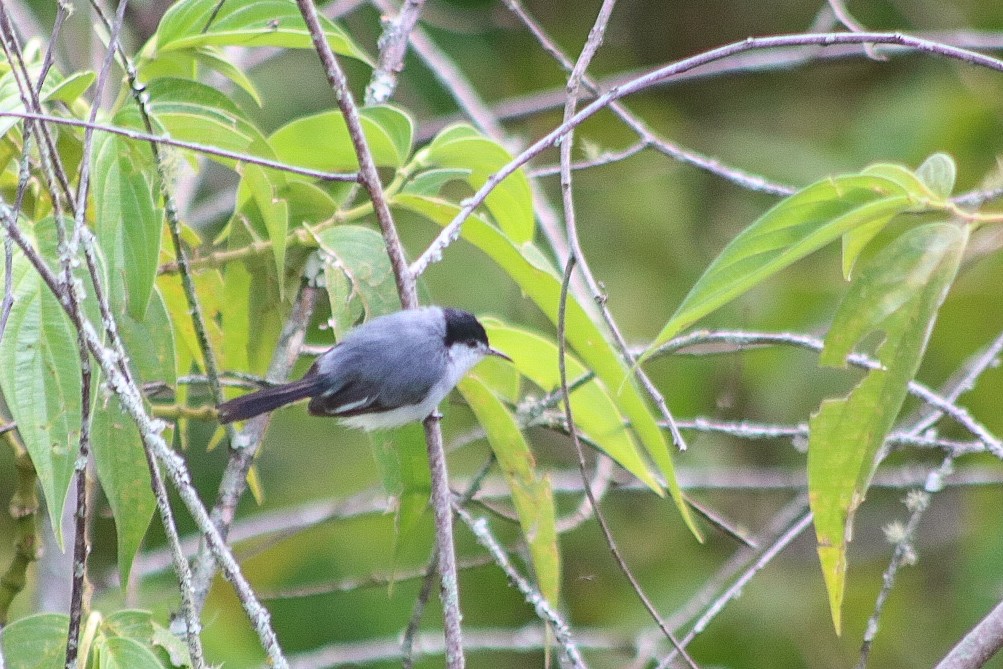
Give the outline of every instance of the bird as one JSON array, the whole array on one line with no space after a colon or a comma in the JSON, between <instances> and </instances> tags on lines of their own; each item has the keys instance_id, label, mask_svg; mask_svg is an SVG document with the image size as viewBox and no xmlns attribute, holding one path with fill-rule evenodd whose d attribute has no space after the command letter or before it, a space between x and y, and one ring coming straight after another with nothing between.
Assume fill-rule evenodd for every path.
<instances>
[{"instance_id":1,"label":"bird","mask_svg":"<svg viewBox=\"0 0 1003 669\"><path fill-rule=\"evenodd\" d=\"M472 367L486 356L495 356L512 362L512 358L490 346L485 329L472 313L449 307L431 306L401 311L371 319L348 332L337 344L320 355L301 379L259 390L222 403L216 409L221 424L248 419L309 397L308 411L311 415L336 417L347 427L369 431L393 428L424 419L435 411L438 405Z\"/></svg>"}]
</instances>

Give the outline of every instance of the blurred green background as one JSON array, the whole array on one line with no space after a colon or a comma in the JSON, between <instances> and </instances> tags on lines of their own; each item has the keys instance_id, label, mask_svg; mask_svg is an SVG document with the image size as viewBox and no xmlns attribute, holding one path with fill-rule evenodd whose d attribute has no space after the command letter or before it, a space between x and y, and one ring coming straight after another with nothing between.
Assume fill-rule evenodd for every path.
<instances>
[{"instance_id":1,"label":"blurred green background","mask_svg":"<svg viewBox=\"0 0 1003 669\"><path fill-rule=\"evenodd\" d=\"M997 180L1003 75L926 55L898 52L883 62L862 57L822 60L773 71L730 74L663 86L624 101L660 135L752 173L796 186L880 160L916 166L929 154L943 150L958 160L960 190ZM655 335L708 263L734 235L776 201L648 150L629 160L577 173L575 187L579 230L588 260L608 292L608 303L629 340L640 345ZM857 517L841 639L834 635L810 531L761 571L690 648L702 667L851 667L892 550L881 528L907 518L903 489L874 488ZM946 490L936 496L917 534L918 563L901 571L881 622L870 667L929 667L1003 596L1003 495L997 485ZM677 417L803 423L824 397L847 390L858 377L854 371L818 370L812 354L786 348L724 356L659 359L648 368ZM640 71L752 35L807 31L825 3L621 1L590 72L598 78ZM377 471L364 436L307 416L301 407L278 412L258 464L266 502L243 501L239 518L379 489ZM429 553L431 523L395 566L392 515L368 514L236 548L250 581L262 592L422 567ZM492 106L563 86L564 74L499 1L429 1L421 24ZM635 491L613 491L603 504L621 549L657 608L668 618L706 583L738 546L709 528L707 544L695 543L669 502ZM269 600L277 632L290 656L332 643L396 638L408 621L418 584L410 580L345 593ZM702 327L780 330L822 334L844 289L836 247L824 250L700 323ZM628 640L653 625L613 562L594 520L562 537L564 610L577 631L595 630ZM937 324L919 379L936 388L1003 328L1003 259L987 230L980 238L992 252L967 261ZM425 275L431 299L551 332L550 324L502 273L461 242ZM249 72L264 96L261 109L240 92L235 96L268 132L297 116L333 107L334 100L313 52L280 54ZM858 20L872 30L993 32L1003 41L1003 5L986 0L948 3L902 0L849 4ZM690 450L675 457L681 470L713 473L762 467L804 468L804 456L787 441L752 442L688 433ZM536 620L531 610L492 565L464 570L459 581L467 630L515 630ZM226 583L219 581L206 609L204 638L209 658L235 668L261 662L257 640ZM417 58L410 56L394 102L413 114L425 136L455 115L454 101ZM754 533L762 529L798 492L793 490L694 490L693 496ZM538 0L525 6L573 58L591 27L599 2L569 3ZM125 597L99 580L114 569L114 531L105 506L98 504L91 565L99 581L94 606L113 611ZM205 499L213 498L225 457L223 449L205 452L213 425L193 425L187 459ZM1003 374L991 368L962 403L996 434L1003 432ZM611 113L601 113L578 129L575 147L626 148L635 138ZM91 18L82 4L64 29L64 68L88 65ZM573 472L574 454L567 439L538 429L529 433L541 467ZM166 571L137 585L137 604L166 613L177 605L173 575ZM505 121L515 141L533 140L561 121L560 106ZM364 2L341 20L358 43L374 53L380 14ZM543 666L543 653L482 652L470 655L469 667ZM472 475L486 458L487 445L478 442L450 455L452 476ZM134 2L130 48L134 52L164 3ZM415 256L435 232L429 224L404 217L399 222L408 251ZM445 407L447 443L473 425L469 410L455 402ZM235 186L234 176L215 168L199 187L202 200ZM587 652L593 667L628 666L630 651ZM910 450L888 464L938 464L937 454ZM0 492L13 486L13 455L0 449ZM457 529L460 559L480 552L466 528ZM345 63L360 97L369 71L356 63ZM52 8L41 0L28 5L48 32ZM1003 475L999 461L967 457L958 467L983 466ZM422 629L438 630L440 607L433 597ZM560 204L557 177L540 179L552 203ZM36 610L31 590L16 605L14 618ZM163 545L156 525L146 541L151 552ZM500 535L514 541L518 532L495 518ZM11 546L0 541L0 566L9 563ZM0 536L11 536L11 519L2 515ZM565 495L560 510L572 511L579 499ZM195 529L182 512L178 522L187 536ZM553 164L553 150L533 165ZM963 437L945 421L944 435ZM435 655L418 666L442 666ZM209 231L225 219L204 222Z\"/></svg>"}]
</instances>

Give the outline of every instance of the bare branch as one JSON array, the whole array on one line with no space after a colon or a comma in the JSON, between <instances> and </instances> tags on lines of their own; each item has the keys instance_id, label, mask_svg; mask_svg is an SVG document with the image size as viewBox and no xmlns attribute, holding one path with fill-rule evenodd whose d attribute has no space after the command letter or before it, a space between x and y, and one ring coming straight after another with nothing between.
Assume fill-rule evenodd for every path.
<instances>
[{"instance_id":1,"label":"bare branch","mask_svg":"<svg viewBox=\"0 0 1003 669\"><path fill-rule=\"evenodd\" d=\"M325 38L312 0L296 0L346 123L360 166L359 180L369 194L393 269L401 304L406 309L416 308L418 304L414 275L409 268L374 161L362 129L359 115L345 75ZM447 666L451 669L462 669L465 665L463 649L459 594L452 524L451 493L449 489L448 473L439 419L437 413L425 419L424 424L431 477L431 499L435 523L447 652Z\"/></svg>"},{"instance_id":2,"label":"bare branch","mask_svg":"<svg viewBox=\"0 0 1003 669\"><path fill-rule=\"evenodd\" d=\"M9 117L82 128L99 131L124 137L131 140L140 141L187 150L202 154L215 156L244 163L257 165L322 181L337 182L357 182L359 176L355 173L332 173L293 165L279 161L240 152L232 151L204 144L175 139L166 136L143 132L133 129L94 122L39 113L15 111L0 111L0 118Z\"/></svg>"},{"instance_id":3,"label":"bare branch","mask_svg":"<svg viewBox=\"0 0 1003 669\"><path fill-rule=\"evenodd\" d=\"M379 41L379 59L366 90L364 100L366 106L382 104L391 98L397 86L397 77L403 69L409 38L416 25L425 0L404 0L403 5L395 18L384 21L384 32Z\"/></svg>"},{"instance_id":4,"label":"bare branch","mask_svg":"<svg viewBox=\"0 0 1003 669\"><path fill-rule=\"evenodd\" d=\"M667 79L705 64L743 52L789 46L859 44L894 44L997 71L1003 72L1003 61L975 52L899 33L869 33L854 33L799 34L749 38L713 49L659 68L604 93L553 130L536 141L495 174L468 200L454 218L411 266L412 275L419 276L432 263L440 260L445 249L458 238L461 226L474 210L482 204L489 193L506 177L548 148L554 145L569 132L599 111L608 107L612 102L654 86Z\"/></svg>"}]
</instances>

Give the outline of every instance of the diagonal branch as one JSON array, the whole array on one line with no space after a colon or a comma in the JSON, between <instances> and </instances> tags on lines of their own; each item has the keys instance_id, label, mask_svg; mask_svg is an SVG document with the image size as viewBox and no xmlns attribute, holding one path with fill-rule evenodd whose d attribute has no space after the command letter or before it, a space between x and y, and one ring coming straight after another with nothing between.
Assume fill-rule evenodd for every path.
<instances>
[{"instance_id":1,"label":"diagonal branch","mask_svg":"<svg viewBox=\"0 0 1003 669\"><path fill-rule=\"evenodd\" d=\"M360 118L345 75L325 38L312 0L296 0L345 120L360 166L359 180L370 196L392 266L402 306L406 309L417 308L418 302L414 274L410 271L373 158L362 130ZM462 669L465 665L462 640L461 618L455 550L453 538L451 497L446 459L438 416L434 414L424 421L431 479L431 499L436 530L436 540L441 581L441 594L444 616L447 667L451 669Z\"/></svg>"},{"instance_id":2,"label":"diagonal branch","mask_svg":"<svg viewBox=\"0 0 1003 669\"><path fill-rule=\"evenodd\" d=\"M654 86L668 79L706 64L748 51L790 46L864 44L892 44L998 71L1003 72L1003 60L972 51L900 33L862 32L858 33L844 33L800 34L754 37L724 45L661 67L631 80L606 92L531 145L486 181L482 187L468 199L454 218L411 266L411 272L418 277L434 262L440 260L445 249L458 238L463 224L476 208L482 205L489 193L503 180L530 160L557 143L571 130L615 101Z\"/></svg>"}]
</instances>

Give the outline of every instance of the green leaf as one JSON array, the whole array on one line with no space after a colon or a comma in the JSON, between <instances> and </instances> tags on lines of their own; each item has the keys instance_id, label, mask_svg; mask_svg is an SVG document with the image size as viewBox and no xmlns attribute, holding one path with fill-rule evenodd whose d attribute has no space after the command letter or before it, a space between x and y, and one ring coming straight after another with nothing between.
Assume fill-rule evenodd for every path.
<instances>
[{"instance_id":1,"label":"green leaf","mask_svg":"<svg viewBox=\"0 0 1003 669\"><path fill-rule=\"evenodd\" d=\"M188 79L164 77L155 79L148 84L146 91L150 98L149 107L156 131L165 132L175 139L199 143L236 152L243 152L254 143L263 140L263 135L245 113L225 95L213 87ZM145 130L145 125L135 105L128 105L117 113L114 120L119 125ZM214 156L207 157L228 166L233 166L233 161Z\"/></svg>"},{"instance_id":2,"label":"green leaf","mask_svg":"<svg viewBox=\"0 0 1003 669\"><path fill-rule=\"evenodd\" d=\"M842 238L842 273L845 280L849 281L852 277L853 269L860 255L866 247L888 224L894 218L894 214L875 220L853 229L844 234Z\"/></svg>"},{"instance_id":3,"label":"green leaf","mask_svg":"<svg viewBox=\"0 0 1003 669\"><path fill-rule=\"evenodd\" d=\"M158 267L161 239L162 216L157 207L157 197L151 174L151 161L125 141L113 135L98 135L94 144L92 190L95 203L95 229L102 251L112 272L116 290L124 290L127 295L130 315L139 320L143 319L149 304Z\"/></svg>"},{"instance_id":4,"label":"green leaf","mask_svg":"<svg viewBox=\"0 0 1003 669\"><path fill-rule=\"evenodd\" d=\"M894 181L875 175L848 175L822 180L781 201L733 239L702 275L643 356L642 361L688 326L746 292L773 275L852 230L908 210L913 205L909 193Z\"/></svg>"},{"instance_id":5,"label":"green leaf","mask_svg":"<svg viewBox=\"0 0 1003 669\"><path fill-rule=\"evenodd\" d=\"M15 254L13 277L14 302L0 346L0 388L34 465L46 500L50 518L58 543L62 547L62 514L78 451L82 416L81 395L82 382L76 332L59 303L23 255Z\"/></svg>"},{"instance_id":6,"label":"green leaf","mask_svg":"<svg viewBox=\"0 0 1003 669\"><path fill-rule=\"evenodd\" d=\"M373 122L381 129L396 151L399 166L408 160L413 150L414 123L411 117L405 112L397 107L386 105L371 106L359 111L362 117ZM368 133L364 127L364 132L368 138Z\"/></svg>"},{"instance_id":7,"label":"green leaf","mask_svg":"<svg viewBox=\"0 0 1003 669\"><path fill-rule=\"evenodd\" d=\"M69 105L73 103L92 85L96 78L96 74L92 71L88 70L83 70L72 74L64 79L54 86L45 94L44 99L47 102L59 101Z\"/></svg>"},{"instance_id":8,"label":"green leaf","mask_svg":"<svg viewBox=\"0 0 1003 669\"><path fill-rule=\"evenodd\" d=\"M371 448L386 494L394 501L396 531L394 545L394 565L398 564L401 556L405 554L415 538L419 522L428 506L431 489L431 480L424 429L422 423L413 423L391 430L382 430L369 433Z\"/></svg>"},{"instance_id":9,"label":"green leaf","mask_svg":"<svg viewBox=\"0 0 1003 669\"><path fill-rule=\"evenodd\" d=\"M403 192L415 195L433 197L437 196L446 184L455 181L466 181L469 177L471 170L467 169L428 169L417 174L405 185Z\"/></svg>"},{"instance_id":10,"label":"green leaf","mask_svg":"<svg viewBox=\"0 0 1003 669\"><path fill-rule=\"evenodd\" d=\"M120 335L129 354L130 366L135 376L145 382L162 381L172 387L176 384L177 368L175 357L175 342L169 314L163 297L159 289L155 286L145 318L140 322L126 313L119 313L117 317Z\"/></svg>"},{"instance_id":11,"label":"green leaf","mask_svg":"<svg viewBox=\"0 0 1003 669\"><path fill-rule=\"evenodd\" d=\"M62 669L65 665L65 651L69 622L68 616L62 614L46 613L22 618L11 623L0 631L0 647L9 669Z\"/></svg>"},{"instance_id":12,"label":"green leaf","mask_svg":"<svg viewBox=\"0 0 1003 669\"><path fill-rule=\"evenodd\" d=\"M95 641L92 652L97 666L101 669L166 669L149 647L133 639L124 637L98 637Z\"/></svg>"},{"instance_id":13,"label":"green leaf","mask_svg":"<svg viewBox=\"0 0 1003 669\"><path fill-rule=\"evenodd\" d=\"M227 306L221 314L223 331L227 334L223 341L223 360L227 369L251 370L249 362L250 338L252 328L249 310L250 306L252 275L245 262L230 262L225 265L223 288Z\"/></svg>"},{"instance_id":14,"label":"green leaf","mask_svg":"<svg viewBox=\"0 0 1003 669\"><path fill-rule=\"evenodd\" d=\"M578 428L584 436L597 445L615 461L656 492L661 492L661 487L638 450L637 445L608 389L597 380L592 380L573 391L570 396L572 409ZM546 393L557 391L560 387L557 344L538 334L508 325L492 318L481 318L493 347L511 355L517 370ZM569 384L585 375L588 370L572 355L567 355L566 366Z\"/></svg>"},{"instance_id":15,"label":"green leaf","mask_svg":"<svg viewBox=\"0 0 1003 669\"><path fill-rule=\"evenodd\" d=\"M101 622L100 633L109 636L132 638L141 641L149 642L152 638L153 632L152 613L146 610L124 609L112 613Z\"/></svg>"},{"instance_id":16,"label":"green leaf","mask_svg":"<svg viewBox=\"0 0 1003 669\"><path fill-rule=\"evenodd\" d=\"M253 164L241 164L242 183L247 185L267 230L269 239L272 243L273 258L275 262L276 272L279 277L284 276L288 232L289 228L289 206L287 201L279 196L278 189L283 185L281 177L276 185L269 170ZM280 295L283 283L279 281Z\"/></svg>"},{"instance_id":17,"label":"green leaf","mask_svg":"<svg viewBox=\"0 0 1003 669\"><path fill-rule=\"evenodd\" d=\"M927 184L918 171L914 173L900 164L878 163L865 168L862 174L881 177L894 182L907 192L916 203L924 203L924 206L943 206L951 192L941 195ZM844 278L849 280L855 263L866 246L894 217L898 212L889 215L848 231L843 237L842 267ZM950 179L951 184L949 188L953 188L953 161L942 154L935 154L928 162L938 156L945 157L950 163L951 174ZM934 159L934 164L939 163Z\"/></svg>"},{"instance_id":18,"label":"green leaf","mask_svg":"<svg viewBox=\"0 0 1003 669\"><path fill-rule=\"evenodd\" d=\"M931 192L940 197L945 199L949 198L954 189L956 178L956 165L950 155L943 153L935 153L925 160L916 171L917 176Z\"/></svg>"},{"instance_id":19,"label":"green leaf","mask_svg":"<svg viewBox=\"0 0 1003 669\"><path fill-rule=\"evenodd\" d=\"M186 49L209 45L216 46L269 47L313 49L310 36L295 2L291 0L248 0L221 3L217 0L184 0L173 5L163 16L157 34L157 47L159 51ZM321 15L320 22L328 42L335 53L371 64L370 59L343 30Z\"/></svg>"},{"instance_id":20,"label":"green leaf","mask_svg":"<svg viewBox=\"0 0 1003 669\"><path fill-rule=\"evenodd\" d=\"M278 129L268 139L277 160L297 166L336 172L349 172L359 170L357 156L341 112L331 111L297 119ZM377 166L399 168L406 162L410 154L411 120L405 113L393 107L377 106L360 110L361 123L364 135Z\"/></svg>"},{"instance_id":21,"label":"green leaf","mask_svg":"<svg viewBox=\"0 0 1003 669\"><path fill-rule=\"evenodd\" d=\"M605 387L610 390L621 412L630 422L633 430L665 479L669 491L686 524L696 537L700 535L677 482L666 438L649 406L636 387L626 365L590 317L572 295L567 302L566 327L567 341L587 367L594 371ZM541 260L543 255L530 244L517 246L503 233L480 217L470 216L462 228L462 237L489 256L510 277L553 323L557 322L561 279L554 270ZM459 213L459 207L451 202L399 193L393 200L393 204L419 214L444 227Z\"/></svg>"},{"instance_id":22,"label":"green leaf","mask_svg":"<svg viewBox=\"0 0 1003 669\"><path fill-rule=\"evenodd\" d=\"M874 176L889 180L897 185L914 200L914 204L921 203L936 197L926 186L916 173L902 165L891 163L876 163L866 167L860 174L867 176Z\"/></svg>"},{"instance_id":23,"label":"green leaf","mask_svg":"<svg viewBox=\"0 0 1003 669\"><path fill-rule=\"evenodd\" d=\"M556 528L556 517L549 477L538 473L535 460L514 418L501 402L477 376L475 371L467 376L456 386L471 408L486 433L487 439L507 480L523 534L529 547L533 566L541 594L552 604L558 604L561 566Z\"/></svg>"},{"instance_id":24,"label":"green leaf","mask_svg":"<svg viewBox=\"0 0 1003 669\"><path fill-rule=\"evenodd\" d=\"M512 160L511 154L499 144L479 134L472 127L460 125L445 129L422 153L422 165L466 171L464 179L475 190L481 188L491 175L497 172ZM503 231L518 245L532 241L535 231L535 223L530 186L525 174L520 168L500 182L486 198L485 204L492 217Z\"/></svg>"},{"instance_id":25,"label":"green leaf","mask_svg":"<svg viewBox=\"0 0 1003 669\"><path fill-rule=\"evenodd\" d=\"M400 309L400 302L392 269L382 236L374 230L360 226L342 225L327 229L317 235L320 258L324 264L325 280L331 306L331 326L337 339L364 317L368 319Z\"/></svg>"},{"instance_id":26,"label":"green leaf","mask_svg":"<svg viewBox=\"0 0 1003 669\"><path fill-rule=\"evenodd\" d=\"M139 433L134 423L122 407L116 396L97 399L101 404L95 411L92 421L92 437L96 467L102 488L105 492L115 520L119 572L122 589L127 587L133 560L140 547L153 515L155 505L150 486L150 476Z\"/></svg>"},{"instance_id":27,"label":"green leaf","mask_svg":"<svg viewBox=\"0 0 1003 669\"><path fill-rule=\"evenodd\" d=\"M845 585L847 544L852 533L853 515L865 497L874 470L876 454L890 431L906 397L908 383L916 374L940 307L956 275L967 241L967 229L952 224L938 223L911 229L885 247L864 267L838 309L819 362L825 365L842 365L855 344L872 331L883 331L884 339L876 354L882 368L870 371L846 398L824 400L809 424L808 477L810 500L818 542L818 552L829 596L831 612L836 632L841 631L840 614Z\"/></svg>"},{"instance_id":28,"label":"green leaf","mask_svg":"<svg viewBox=\"0 0 1003 669\"><path fill-rule=\"evenodd\" d=\"M263 105L262 99L254 83L243 70L239 69L233 62L227 59L220 49L212 47L205 47L195 50L192 54L196 62L205 67L215 71L227 78L250 96L259 107Z\"/></svg>"},{"instance_id":29,"label":"green leaf","mask_svg":"<svg viewBox=\"0 0 1003 669\"><path fill-rule=\"evenodd\" d=\"M489 387L494 394L509 405L515 406L521 400L522 377L516 365L493 356L488 356L477 364L478 377ZM490 333L492 329L487 323L489 322L497 326L502 324L498 320L482 316L478 318L485 326L486 330ZM499 348L492 339L489 335L493 348Z\"/></svg>"},{"instance_id":30,"label":"green leaf","mask_svg":"<svg viewBox=\"0 0 1003 669\"><path fill-rule=\"evenodd\" d=\"M201 348L195 333L187 300L179 276L175 274L159 275L157 283L170 316L175 338L178 343L177 350L177 368L187 370L192 360L204 370ZM217 352L221 349L223 340L219 320L224 310L220 307L226 293L220 273L215 270L198 272L193 275L196 291L201 301L207 332L212 347Z\"/></svg>"},{"instance_id":31,"label":"green leaf","mask_svg":"<svg viewBox=\"0 0 1003 669\"><path fill-rule=\"evenodd\" d=\"M179 668L192 666L192 664L187 646L184 640L170 632L169 630L155 623L154 622L153 627L152 647L161 649L162 653L171 666Z\"/></svg>"},{"instance_id":32,"label":"green leaf","mask_svg":"<svg viewBox=\"0 0 1003 669\"><path fill-rule=\"evenodd\" d=\"M142 543L156 507L152 492L148 465L139 431L114 395L104 396L96 396L91 430L92 446L97 474L115 520L120 581L124 589L127 585L133 560ZM173 333L165 304L158 290L154 295L144 321L138 321L123 313L118 314L117 319L123 343L130 354L130 366L137 381L162 381L173 388L176 382Z\"/></svg>"}]
</instances>

